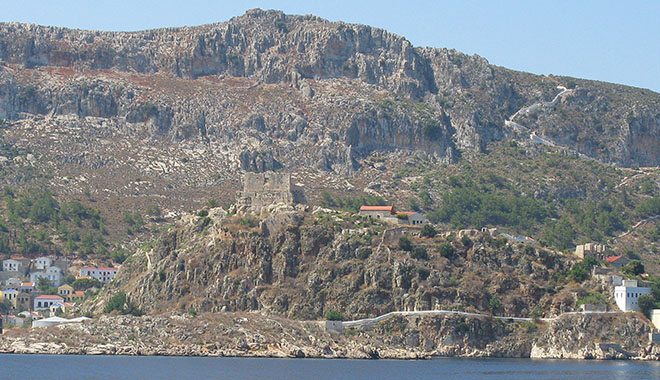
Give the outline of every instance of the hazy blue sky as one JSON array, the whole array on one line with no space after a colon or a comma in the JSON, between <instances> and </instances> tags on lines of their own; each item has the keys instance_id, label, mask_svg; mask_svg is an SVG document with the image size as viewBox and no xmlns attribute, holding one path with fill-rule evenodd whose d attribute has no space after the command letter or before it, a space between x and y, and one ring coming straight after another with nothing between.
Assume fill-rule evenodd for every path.
<instances>
[{"instance_id":1,"label":"hazy blue sky","mask_svg":"<svg viewBox=\"0 0 660 380\"><path fill-rule=\"evenodd\" d=\"M418 1L414 0L344 1L283 0L279 1L142 0L88 1L56 0L3 0L0 21L14 21L88 29L113 30L139 30L159 27L193 25L225 21L252 8L279 9L291 14L314 14L327 19L366 24L386 29L406 37L416 46L448 47L470 54L480 54L493 64L535 73L565 75L632 85L660 92L660 1L589 0L517 1Z\"/></svg>"}]
</instances>

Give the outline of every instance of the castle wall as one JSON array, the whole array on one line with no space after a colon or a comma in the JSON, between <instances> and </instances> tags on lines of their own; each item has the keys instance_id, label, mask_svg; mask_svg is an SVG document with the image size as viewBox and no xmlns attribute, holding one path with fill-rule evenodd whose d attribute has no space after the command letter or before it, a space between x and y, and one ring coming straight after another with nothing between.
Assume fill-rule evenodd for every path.
<instances>
[{"instance_id":1,"label":"castle wall","mask_svg":"<svg viewBox=\"0 0 660 380\"><path fill-rule=\"evenodd\" d=\"M261 212L262 208L275 203L284 203L289 204L294 202L290 173L271 172L259 173L255 173L245 172L244 188L239 201L239 205L243 208L256 212Z\"/></svg>"}]
</instances>

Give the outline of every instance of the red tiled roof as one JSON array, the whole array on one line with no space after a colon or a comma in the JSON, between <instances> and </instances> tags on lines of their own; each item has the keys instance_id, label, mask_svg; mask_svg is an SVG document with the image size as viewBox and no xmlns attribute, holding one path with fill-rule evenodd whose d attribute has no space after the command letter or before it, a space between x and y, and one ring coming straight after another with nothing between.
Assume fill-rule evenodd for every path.
<instances>
[{"instance_id":1,"label":"red tiled roof","mask_svg":"<svg viewBox=\"0 0 660 380\"><path fill-rule=\"evenodd\" d=\"M391 206L367 206L365 205L360 207L360 211L388 211L392 213L394 212L394 207L390 205Z\"/></svg>"},{"instance_id":2,"label":"red tiled roof","mask_svg":"<svg viewBox=\"0 0 660 380\"><path fill-rule=\"evenodd\" d=\"M22 286L32 286L33 288L34 284L33 282L25 282L27 283L22 283Z\"/></svg>"},{"instance_id":3,"label":"red tiled roof","mask_svg":"<svg viewBox=\"0 0 660 380\"><path fill-rule=\"evenodd\" d=\"M398 212L397 214L401 215L405 215L409 216L418 213L416 212Z\"/></svg>"},{"instance_id":4,"label":"red tiled roof","mask_svg":"<svg viewBox=\"0 0 660 380\"><path fill-rule=\"evenodd\" d=\"M100 267L96 269L99 269L97 270L112 271L118 271L118 269L113 267Z\"/></svg>"},{"instance_id":5,"label":"red tiled roof","mask_svg":"<svg viewBox=\"0 0 660 380\"><path fill-rule=\"evenodd\" d=\"M54 299L63 300L63 298L59 296L53 295L41 295L34 298L37 299Z\"/></svg>"},{"instance_id":6,"label":"red tiled roof","mask_svg":"<svg viewBox=\"0 0 660 380\"><path fill-rule=\"evenodd\" d=\"M83 295L84 297L84 291L74 291L74 293L72 294L77 295Z\"/></svg>"},{"instance_id":7,"label":"red tiled roof","mask_svg":"<svg viewBox=\"0 0 660 380\"><path fill-rule=\"evenodd\" d=\"M620 255L618 256L607 256L606 259L607 262L612 263L622 258L624 256Z\"/></svg>"}]
</instances>

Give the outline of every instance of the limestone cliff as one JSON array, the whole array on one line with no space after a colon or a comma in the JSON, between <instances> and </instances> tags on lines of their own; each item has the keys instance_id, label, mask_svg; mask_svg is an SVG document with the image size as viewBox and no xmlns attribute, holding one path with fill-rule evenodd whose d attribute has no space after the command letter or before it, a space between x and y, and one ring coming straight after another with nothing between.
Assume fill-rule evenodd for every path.
<instances>
[{"instance_id":1,"label":"limestone cliff","mask_svg":"<svg viewBox=\"0 0 660 380\"><path fill-rule=\"evenodd\" d=\"M314 16L295 16L276 11L252 10L227 22L194 27L160 29L128 33L85 31L12 23L0 24L0 117L18 121L14 128L26 128L35 115L64 116L104 119L103 136L117 132L126 137L144 136L172 141L196 140L228 153L232 166L270 170L275 161L287 166L309 165L346 174L356 169L356 158L373 150L412 149L431 153L451 161L461 151L482 151L488 143L514 136L505 122L521 108L550 101L561 91L557 86L576 88L576 93L515 121L526 129L523 140L533 133L594 158L621 165L659 165L660 97L650 91L571 78L537 76L492 66L482 57L468 56L449 49L417 48L404 38L373 27L326 21ZM81 123L70 119L60 122L71 125Z\"/></svg>"}]
</instances>

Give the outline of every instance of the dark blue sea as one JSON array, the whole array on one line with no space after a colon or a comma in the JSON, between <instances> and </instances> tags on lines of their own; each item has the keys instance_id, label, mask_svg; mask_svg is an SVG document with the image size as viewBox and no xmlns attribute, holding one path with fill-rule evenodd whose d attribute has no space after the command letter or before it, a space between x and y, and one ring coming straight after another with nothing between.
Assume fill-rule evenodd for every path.
<instances>
[{"instance_id":1,"label":"dark blue sea","mask_svg":"<svg viewBox=\"0 0 660 380\"><path fill-rule=\"evenodd\" d=\"M0 380L171 380L191 379L272 380L309 379L328 380L441 379L516 380L520 379L539 380L559 379L582 380L590 379L603 380L609 379L624 380L660 379L660 363L624 361L583 361L515 359L442 359L411 361L377 360L279 359L163 357L88 356L17 355L0 355Z\"/></svg>"}]
</instances>

